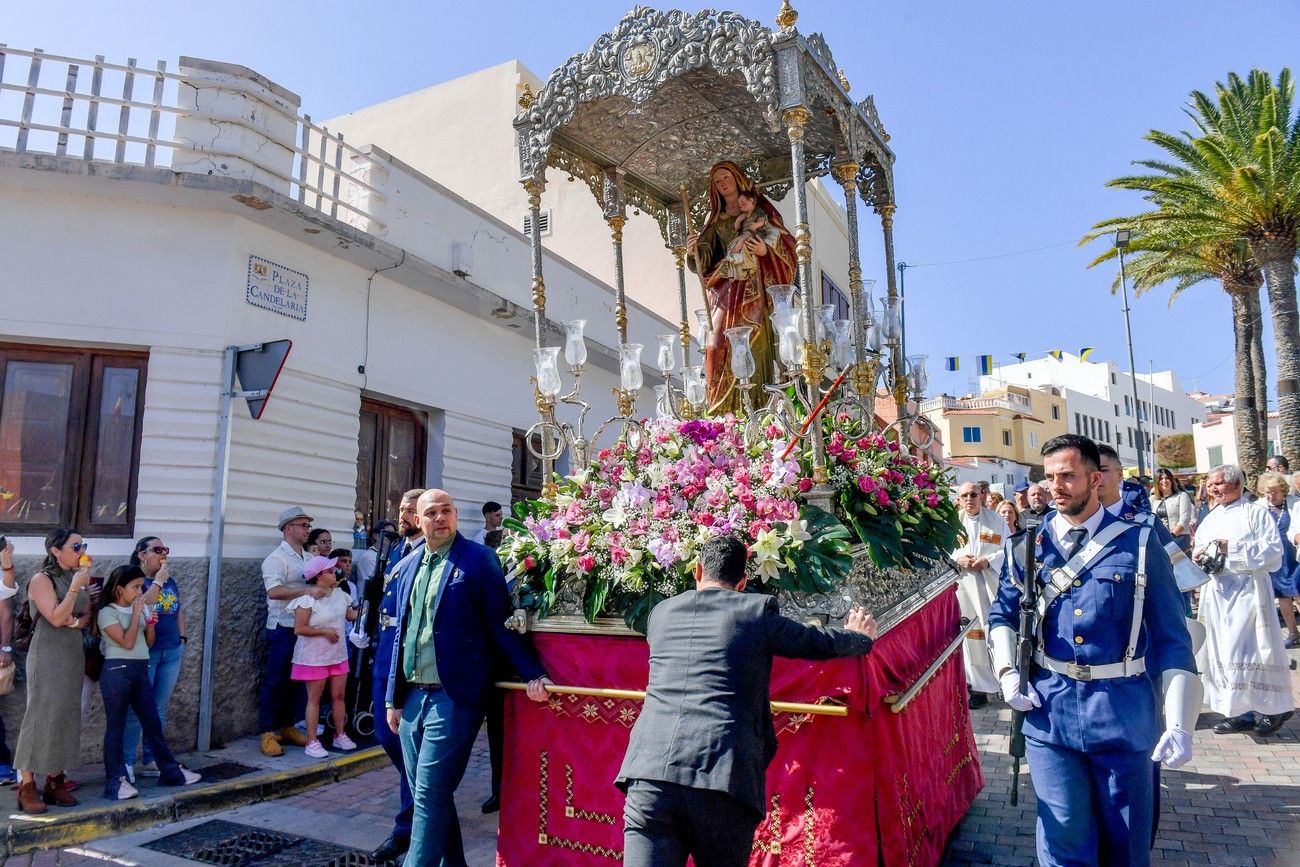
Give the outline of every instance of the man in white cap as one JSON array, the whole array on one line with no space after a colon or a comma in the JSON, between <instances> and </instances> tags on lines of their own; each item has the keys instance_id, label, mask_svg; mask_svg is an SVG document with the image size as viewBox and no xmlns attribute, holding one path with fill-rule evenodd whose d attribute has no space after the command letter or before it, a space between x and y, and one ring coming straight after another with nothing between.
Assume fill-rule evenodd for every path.
<instances>
[{"instance_id":1,"label":"man in white cap","mask_svg":"<svg viewBox=\"0 0 1300 867\"><path fill-rule=\"evenodd\" d=\"M306 595L322 598L328 591L307 585L303 579L304 561L303 549L311 529L312 520L301 507L289 507L280 514L278 526L283 540L262 563L262 572L267 599L266 635L268 651L259 697L259 726L261 733L261 749L264 755L275 757L283 755L282 742L304 747L310 739L294 727L294 721L301 718L301 712L305 705L305 694L302 684L291 679L292 656L296 640L293 613L287 610L287 604L293 599Z\"/></svg>"},{"instance_id":2,"label":"man in white cap","mask_svg":"<svg viewBox=\"0 0 1300 867\"><path fill-rule=\"evenodd\" d=\"M949 555L960 569L957 594L962 616L979 623L969 634L963 645L963 655L970 694L969 703L971 708L978 708L987 703L987 694L1000 692L999 682L993 671L992 661L986 639L986 625L992 599L997 593L1000 570L1004 556L1003 543L1007 530L1006 522L996 513L982 506L983 497L979 483L967 482L960 487L958 495L958 510L966 537L965 542Z\"/></svg>"}]
</instances>

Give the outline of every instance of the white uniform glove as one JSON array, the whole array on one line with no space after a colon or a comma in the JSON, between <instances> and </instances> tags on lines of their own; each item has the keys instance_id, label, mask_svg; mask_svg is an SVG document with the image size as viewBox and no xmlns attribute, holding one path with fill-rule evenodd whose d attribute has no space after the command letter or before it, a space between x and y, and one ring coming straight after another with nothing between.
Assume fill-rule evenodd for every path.
<instances>
[{"instance_id":1,"label":"white uniform glove","mask_svg":"<svg viewBox=\"0 0 1300 867\"><path fill-rule=\"evenodd\" d=\"M1180 767L1192 758L1192 733L1184 729L1167 729L1161 737L1151 757L1152 761L1157 761L1172 769Z\"/></svg>"},{"instance_id":2,"label":"white uniform glove","mask_svg":"<svg viewBox=\"0 0 1300 867\"><path fill-rule=\"evenodd\" d=\"M1178 768L1191 759L1193 734L1203 698L1203 684L1196 674L1184 670L1170 669L1163 673L1162 680L1166 729L1151 756L1152 760L1161 762L1170 768Z\"/></svg>"},{"instance_id":3,"label":"white uniform glove","mask_svg":"<svg viewBox=\"0 0 1300 867\"><path fill-rule=\"evenodd\" d=\"M1000 684L1004 701L1014 710L1028 712L1033 708L1041 706L1041 699L1032 685L1027 685L1024 694L1020 694L1020 673L1014 668L1009 670L1000 677Z\"/></svg>"},{"instance_id":4,"label":"white uniform glove","mask_svg":"<svg viewBox=\"0 0 1300 867\"><path fill-rule=\"evenodd\" d=\"M369 636L366 633L353 630L349 630L348 635L348 640L352 645L358 649L364 649L368 647L370 642Z\"/></svg>"}]
</instances>

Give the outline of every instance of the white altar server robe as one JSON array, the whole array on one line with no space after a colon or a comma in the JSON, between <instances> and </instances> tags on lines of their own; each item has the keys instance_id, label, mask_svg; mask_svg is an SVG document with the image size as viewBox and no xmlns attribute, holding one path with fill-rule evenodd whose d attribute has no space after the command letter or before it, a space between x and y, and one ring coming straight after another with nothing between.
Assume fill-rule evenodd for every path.
<instances>
[{"instance_id":1,"label":"white altar server robe","mask_svg":"<svg viewBox=\"0 0 1300 867\"><path fill-rule=\"evenodd\" d=\"M1198 619L1205 627L1208 635L1196 658L1205 688L1205 705L1212 711L1231 717L1254 711L1261 714L1278 715L1295 709L1290 682L1289 664L1276 614L1270 573L1280 566L1283 554L1280 535L1266 507L1241 499L1211 511L1197 529L1197 555L1211 548L1219 538L1229 541L1225 569L1200 588Z\"/></svg>"},{"instance_id":2,"label":"white altar server robe","mask_svg":"<svg viewBox=\"0 0 1300 867\"><path fill-rule=\"evenodd\" d=\"M988 567L978 571L960 570L957 591L962 616L978 624L963 643L963 656L968 684L977 692L1000 693L1000 685L994 671L990 649L987 643L987 622L992 599L996 596L1004 553L1003 544L1008 532L1007 524L998 514L984 507L976 516L969 516L962 510L960 514L967 539L965 544L952 552L953 560L963 554L988 560Z\"/></svg>"}]
</instances>

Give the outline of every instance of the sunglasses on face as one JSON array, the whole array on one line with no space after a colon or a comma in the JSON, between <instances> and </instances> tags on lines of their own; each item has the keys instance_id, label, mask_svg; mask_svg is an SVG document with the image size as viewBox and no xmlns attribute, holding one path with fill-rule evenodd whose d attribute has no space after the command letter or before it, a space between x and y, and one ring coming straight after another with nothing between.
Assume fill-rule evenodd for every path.
<instances>
[{"instance_id":1,"label":"sunglasses on face","mask_svg":"<svg viewBox=\"0 0 1300 867\"><path fill-rule=\"evenodd\" d=\"M81 553L88 549L88 543L82 542L78 543L74 543L70 546L73 551L80 554Z\"/></svg>"},{"instance_id":2,"label":"sunglasses on face","mask_svg":"<svg viewBox=\"0 0 1300 867\"><path fill-rule=\"evenodd\" d=\"M170 547L154 545L143 550L146 552L151 552L156 555L165 556L170 553Z\"/></svg>"},{"instance_id":3,"label":"sunglasses on face","mask_svg":"<svg viewBox=\"0 0 1300 867\"><path fill-rule=\"evenodd\" d=\"M963 494L959 494L958 497L960 499L975 498L981 495L977 493L965 493Z\"/></svg>"},{"instance_id":4,"label":"sunglasses on face","mask_svg":"<svg viewBox=\"0 0 1300 867\"><path fill-rule=\"evenodd\" d=\"M290 526L303 529L310 529L312 525L310 522L295 522L286 526Z\"/></svg>"}]
</instances>

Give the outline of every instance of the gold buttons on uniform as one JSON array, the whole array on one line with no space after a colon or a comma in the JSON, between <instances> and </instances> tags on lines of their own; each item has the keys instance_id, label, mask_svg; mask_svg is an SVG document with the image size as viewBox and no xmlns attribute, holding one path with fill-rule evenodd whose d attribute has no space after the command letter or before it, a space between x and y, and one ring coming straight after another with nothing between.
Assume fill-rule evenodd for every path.
<instances>
[{"instance_id":1,"label":"gold buttons on uniform","mask_svg":"<svg viewBox=\"0 0 1300 867\"><path fill-rule=\"evenodd\" d=\"M1082 586L1082 581L1078 579L1077 579L1073 581L1073 586L1077 587Z\"/></svg>"},{"instance_id":2,"label":"gold buttons on uniform","mask_svg":"<svg viewBox=\"0 0 1300 867\"><path fill-rule=\"evenodd\" d=\"M1074 640L1076 644L1080 644L1080 645L1084 643L1084 638L1081 636L1076 636Z\"/></svg>"},{"instance_id":3,"label":"gold buttons on uniform","mask_svg":"<svg viewBox=\"0 0 1300 867\"><path fill-rule=\"evenodd\" d=\"M1076 608L1074 611L1074 615L1077 617L1083 615L1083 610L1080 608Z\"/></svg>"}]
</instances>

